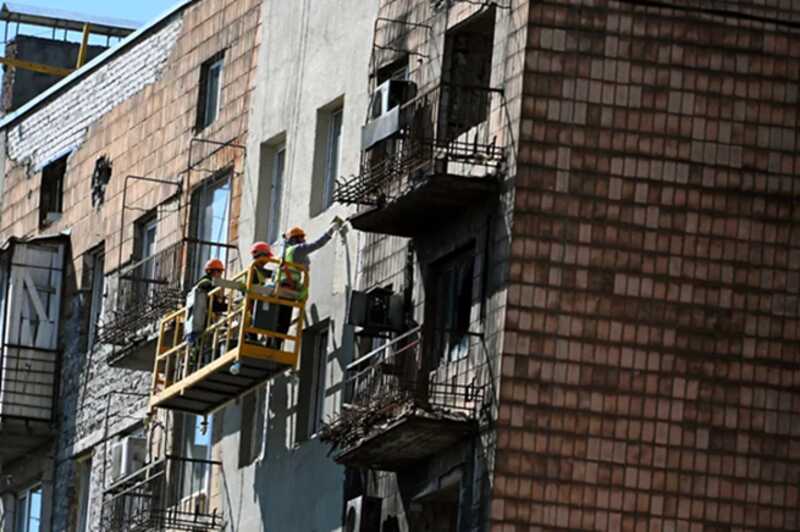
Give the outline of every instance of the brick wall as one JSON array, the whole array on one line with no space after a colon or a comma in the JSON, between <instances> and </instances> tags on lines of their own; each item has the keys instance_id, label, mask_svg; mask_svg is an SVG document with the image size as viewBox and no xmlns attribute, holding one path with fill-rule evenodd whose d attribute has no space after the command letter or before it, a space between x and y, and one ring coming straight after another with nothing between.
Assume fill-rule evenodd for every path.
<instances>
[{"instance_id":1,"label":"brick wall","mask_svg":"<svg viewBox=\"0 0 800 532\"><path fill-rule=\"evenodd\" d=\"M86 318L89 286L82 283L85 252L105 242L106 273L131 260L134 219L173 196L175 188L141 181L129 181L121 255L119 251L122 198L125 176L133 175L183 181L183 206L187 205L190 191L211 175L211 170L233 167L229 241L236 243L244 151L235 147L222 148L201 141L245 143L248 97L253 88L260 29L260 0L199 0L168 18L118 55L8 126L6 130L5 188L0 221L2 238L37 234L41 167L53 157L70 148L64 191L63 218L41 232L70 229L72 254L67 276L67 291L62 328L62 375L54 493L54 530L72 530L75 499L74 457L82 453L93 452L92 529L96 529L104 483L111 479L103 455L118 433L144 420L146 402L142 397L115 394L108 400L110 391L148 393L150 373L109 368L105 363L106 345L86 353ZM194 131L201 63L225 49L220 113L216 121L201 132ZM97 158L107 156L113 164L113 174L101 206L91 206L91 178ZM160 207L164 214L159 225L158 248L177 240L186 212L168 214L177 207L174 201ZM201 139L192 146L191 159L198 166L188 173L191 138Z\"/></svg>"},{"instance_id":2,"label":"brick wall","mask_svg":"<svg viewBox=\"0 0 800 532\"><path fill-rule=\"evenodd\" d=\"M799 345L800 241L798 203L800 189L797 129L800 32L780 22L800 16L790 2L714 2L714 6L747 14L715 14L613 1L550 1L531 5L512 243L512 253L498 433L498 455L491 514L493 531L549 530L797 530L800 468L800 349ZM771 23L748 16L779 16Z\"/></svg>"}]
</instances>

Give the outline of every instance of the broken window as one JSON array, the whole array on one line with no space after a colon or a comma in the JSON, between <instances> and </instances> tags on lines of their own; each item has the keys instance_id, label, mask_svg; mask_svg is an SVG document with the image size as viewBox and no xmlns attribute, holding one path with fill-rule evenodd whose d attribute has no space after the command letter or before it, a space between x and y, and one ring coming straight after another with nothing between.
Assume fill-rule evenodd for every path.
<instances>
[{"instance_id":1,"label":"broken window","mask_svg":"<svg viewBox=\"0 0 800 532\"><path fill-rule=\"evenodd\" d=\"M213 123L216 119L219 113L221 102L221 95L223 62L224 52L220 52L202 64L200 78L196 130L204 129Z\"/></svg>"},{"instance_id":2,"label":"broken window","mask_svg":"<svg viewBox=\"0 0 800 532\"><path fill-rule=\"evenodd\" d=\"M284 141L285 137L281 135L280 140L262 143L260 155L260 182L269 184L268 196L267 200L269 207L265 218L267 222L266 231L268 242L275 242L279 239L281 232L281 214L284 178L286 159L286 145Z\"/></svg>"},{"instance_id":3,"label":"broken window","mask_svg":"<svg viewBox=\"0 0 800 532\"><path fill-rule=\"evenodd\" d=\"M41 227L45 227L59 220L63 211L64 176L66 172L68 154L45 166L42 173L40 193L39 223Z\"/></svg>"},{"instance_id":4,"label":"broken window","mask_svg":"<svg viewBox=\"0 0 800 532\"><path fill-rule=\"evenodd\" d=\"M474 275L473 277L474 246L470 246L439 261L432 266L432 273L429 285L430 289L426 291L426 299L428 322L432 325L430 329L434 360L455 361L467 355L469 346L469 330L470 326Z\"/></svg>"},{"instance_id":5,"label":"broken window","mask_svg":"<svg viewBox=\"0 0 800 532\"><path fill-rule=\"evenodd\" d=\"M92 177L92 206L96 207L102 204L105 198L105 191L112 175L112 165L110 161L106 156L101 156L96 162L94 171Z\"/></svg>"},{"instance_id":6,"label":"broken window","mask_svg":"<svg viewBox=\"0 0 800 532\"><path fill-rule=\"evenodd\" d=\"M471 128L487 120L489 108L489 93L493 50L495 10L489 9L447 32L443 63L441 101L440 107L446 115L440 118L439 133L441 138L454 139Z\"/></svg>"},{"instance_id":7,"label":"broken window","mask_svg":"<svg viewBox=\"0 0 800 532\"><path fill-rule=\"evenodd\" d=\"M209 462L212 458L212 446L213 418L183 413L180 428L179 446L177 450L179 457L184 459L177 464L184 470L179 473L182 479L181 494L186 495L202 493L208 493L210 478L210 466Z\"/></svg>"},{"instance_id":8,"label":"broken window","mask_svg":"<svg viewBox=\"0 0 800 532\"><path fill-rule=\"evenodd\" d=\"M135 224L135 259L138 265L132 275L137 297L144 301L157 287L155 260L158 219L154 211L137 220Z\"/></svg>"},{"instance_id":9,"label":"broken window","mask_svg":"<svg viewBox=\"0 0 800 532\"><path fill-rule=\"evenodd\" d=\"M322 425L324 412L324 402L326 390L326 375L330 321L326 320L303 331L300 373L300 387L298 399L297 430L297 440L302 442L318 432Z\"/></svg>"},{"instance_id":10,"label":"broken window","mask_svg":"<svg viewBox=\"0 0 800 532\"><path fill-rule=\"evenodd\" d=\"M264 441L266 418L266 402L267 390L266 386L261 386L257 390L246 395L242 398L241 409L241 425L239 447L239 467L244 467L250 465L259 457Z\"/></svg>"}]
</instances>

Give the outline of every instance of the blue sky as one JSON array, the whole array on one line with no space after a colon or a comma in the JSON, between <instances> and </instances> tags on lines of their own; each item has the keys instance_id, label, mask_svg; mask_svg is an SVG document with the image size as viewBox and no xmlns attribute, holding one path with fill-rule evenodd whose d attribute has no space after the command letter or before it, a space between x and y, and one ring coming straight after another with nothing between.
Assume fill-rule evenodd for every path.
<instances>
[{"instance_id":1,"label":"blue sky","mask_svg":"<svg viewBox=\"0 0 800 532\"><path fill-rule=\"evenodd\" d=\"M95 15L134 21L143 24L150 22L179 1L176 0L72 0L68 2L64 0L13 0L13 2L24 5L68 11L73 13ZM21 34L47 37L51 36L51 31L39 27L23 26L19 29ZM80 42L80 32L70 32L67 36L68 41ZM105 45L105 38L93 36L89 43L94 44ZM16 30L16 26L11 24L7 38L12 39ZM0 37L0 56L4 53L5 43ZM4 34L6 29L4 23L0 22L0 35Z\"/></svg>"},{"instance_id":2,"label":"blue sky","mask_svg":"<svg viewBox=\"0 0 800 532\"><path fill-rule=\"evenodd\" d=\"M17 3L42 7L49 7L81 13L85 13L148 22L177 2L168 0L72 0L19 0Z\"/></svg>"}]
</instances>

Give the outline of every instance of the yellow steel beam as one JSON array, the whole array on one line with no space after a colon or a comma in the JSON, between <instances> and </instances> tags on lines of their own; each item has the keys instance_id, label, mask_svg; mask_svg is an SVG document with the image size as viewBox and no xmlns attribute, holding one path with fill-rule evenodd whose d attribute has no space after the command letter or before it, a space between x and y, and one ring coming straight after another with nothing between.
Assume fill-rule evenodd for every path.
<instances>
[{"instance_id":1,"label":"yellow steel beam","mask_svg":"<svg viewBox=\"0 0 800 532\"><path fill-rule=\"evenodd\" d=\"M70 74L74 69L65 68L59 67L17 59L5 57L0 57L0 63L10 67L23 69L45 74L60 77L64 77Z\"/></svg>"},{"instance_id":2,"label":"yellow steel beam","mask_svg":"<svg viewBox=\"0 0 800 532\"><path fill-rule=\"evenodd\" d=\"M90 24L85 23L83 27L82 40L77 59L76 69L80 68L85 64L86 60L87 53L88 47L88 42L90 34Z\"/></svg>"}]
</instances>

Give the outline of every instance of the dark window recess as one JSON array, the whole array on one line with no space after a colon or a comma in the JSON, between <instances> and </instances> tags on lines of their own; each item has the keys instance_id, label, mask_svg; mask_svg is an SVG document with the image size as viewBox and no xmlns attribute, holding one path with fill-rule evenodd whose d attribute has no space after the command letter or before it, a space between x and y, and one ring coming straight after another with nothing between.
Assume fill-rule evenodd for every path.
<instances>
[{"instance_id":1,"label":"dark window recess","mask_svg":"<svg viewBox=\"0 0 800 532\"><path fill-rule=\"evenodd\" d=\"M66 155L49 164L43 168L40 192L39 222L42 227L49 225L60 219L63 208L64 176L65 176L67 164L67 157Z\"/></svg>"},{"instance_id":2,"label":"dark window recess","mask_svg":"<svg viewBox=\"0 0 800 532\"><path fill-rule=\"evenodd\" d=\"M224 52L219 52L206 61L201 66L197 111L196 130L199 131L204 129L213 123L216 119L220 110L221 98L222 76Z\"/></svg>"},{"instance_id":3,"label":"dark window recess","mask_svg":"<svg viewBox=\"0 0 800 532\"><path fill-rule=\"evenodd\" d=\"M258 390L244 396L241 405L241 425L239 447L239 467L245 467L253 463L258 457L263 446L265 422L265 412L266 386L261 386Z\"/></svg>"},{"instance_id":4,"label":"dark window recess","mask_svg":"<svg viewBox=\"0 0 800 532\"><path fill-rule=\"evenodd\" d=\"M429 286L430 288L426 290L427 324L429 328L431 352L434 360L451 361L460 359L468 354L469 342L469 332L473 294L473 283L474 246L470 246L433 264Z\"/></svg>"},{"instance_id":5,"label":"dark window recess","mask_svg":"<svg viewBox=\"0 0 800 532\"><path fill-rule=\"evenodd\" d=\"M95 168L92 177L92 206L96 207L102 204L105 198L105 191L112 175L112 164L107 156L101 156L96 162Z\"/></svg>"},{"instance_id":6,"label":"dark window recess","mask_svg":"<svg viewBox=\"0 0 800 532\"><path fill-rule=\"evenodd\" d=\"M305 330L303 334L300 370L300 387L298 397L298 408L296 420L296 441L301 442L307 440L321 428L325 393L327 354L330 322L326 320Z\"/></svg>"},{"instance_id":7,"label":"dark window recess","mask_svg":"<svg viewBox=\"0 0 800 532\"><path fill-rule=\"evenodd\" d=\"M495 9L490 9L469 19L462 24L447 32L443 65L443 89L441 93L441 108L446 115L440 122L440 137L453 139L487 119L489 93L485 90L490 88L494 33Z\"/></svg>"}]
</instances>

